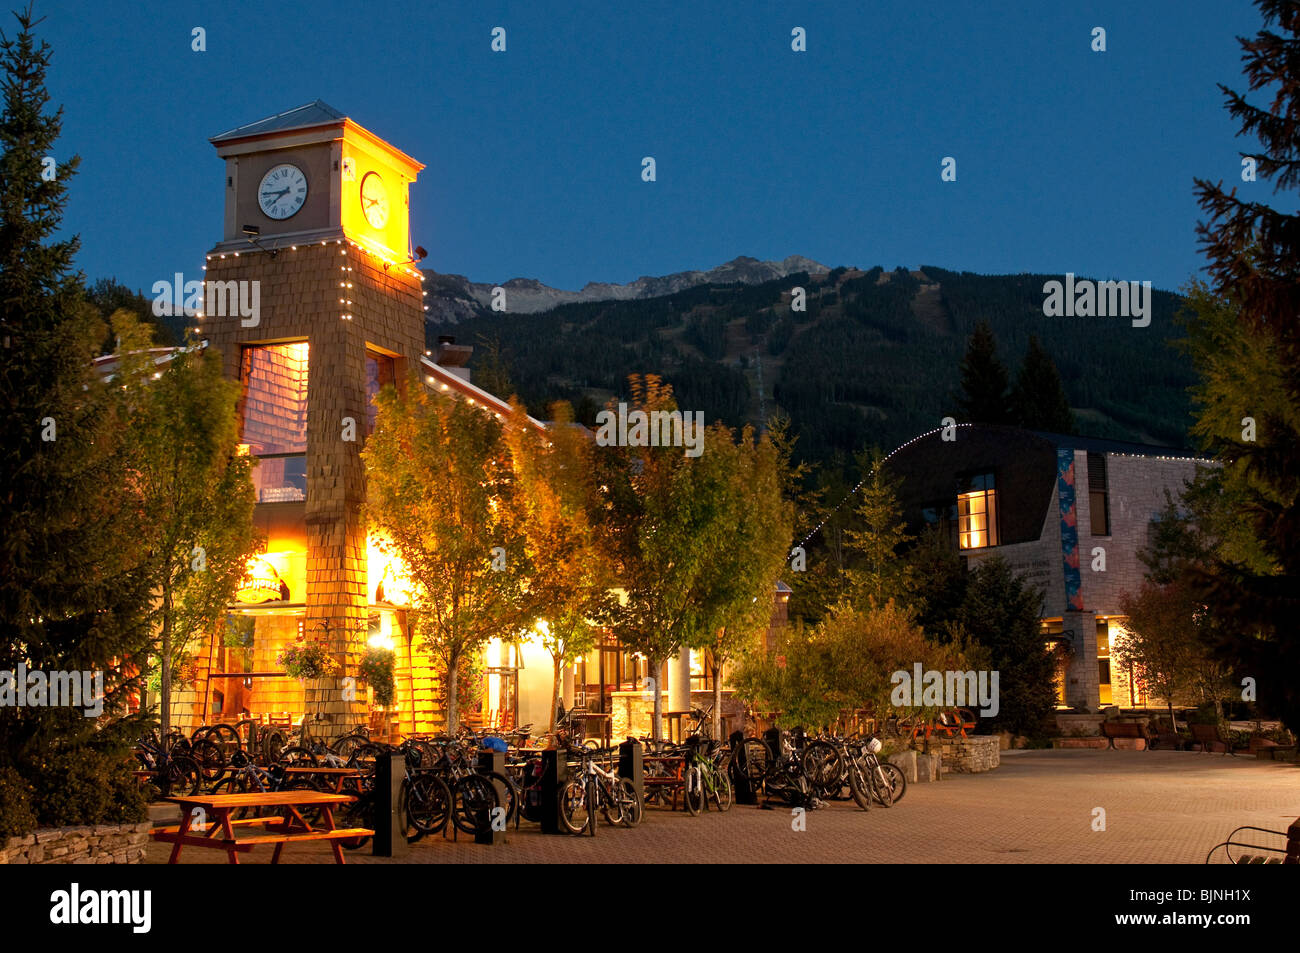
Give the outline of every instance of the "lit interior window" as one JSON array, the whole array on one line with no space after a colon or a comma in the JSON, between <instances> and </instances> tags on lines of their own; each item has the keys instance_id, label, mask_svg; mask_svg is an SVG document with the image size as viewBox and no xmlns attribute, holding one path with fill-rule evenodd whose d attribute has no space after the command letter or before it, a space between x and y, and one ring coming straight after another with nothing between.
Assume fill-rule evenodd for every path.
<instances>
[{"instance_id":1,"label":"lit interior window","mask_svg":"<svg viewBox=\"0 0 1300 953\"><path fill-rule=\"evenodd\" d=\"M964 550L984 548L998 545L996 495L993 474L982 474L968 479L966 491L959 493L957 502L959 534L959 547Z\"/></svg>"}]
</instances>

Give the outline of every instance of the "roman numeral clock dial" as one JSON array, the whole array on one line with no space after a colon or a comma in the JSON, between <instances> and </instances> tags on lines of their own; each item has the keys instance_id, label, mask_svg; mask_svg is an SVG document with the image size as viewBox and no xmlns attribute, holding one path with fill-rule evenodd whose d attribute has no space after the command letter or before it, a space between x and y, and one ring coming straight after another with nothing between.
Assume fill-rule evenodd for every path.
<instances>
[{"instance_id":1,"label":"roman numeral clock dial","mask_svg":"<svg viewBox=\"0 0 1300 953\"><path fill-rule=\"evenodd\" d=\"M297 167L290 164L280 164L269 170L262 178L258 191L258 202L263 213L269 218L276 220L284 220L294 215L305 203L308 191L306 175Z\"/></svg>"}]
</instances>

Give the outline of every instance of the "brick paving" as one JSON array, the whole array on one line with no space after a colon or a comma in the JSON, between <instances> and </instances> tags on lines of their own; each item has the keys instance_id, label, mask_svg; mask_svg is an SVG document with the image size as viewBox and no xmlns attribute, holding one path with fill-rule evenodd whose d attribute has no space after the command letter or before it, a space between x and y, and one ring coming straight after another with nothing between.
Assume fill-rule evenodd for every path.
<instances>
[{"instance_id":1,"label":"brick paving","mask_svg":"<svg viewBox=\"0 0 1300 953\"><path fill-rule=\"evenodd\" d=\"M596 837L544 836L530 823L510 832L508 844L490 847L436 838L413 845L403 863L967 863L1196 864L1234 828L1245 823L1282 831L1300 815L1300 765L1186 752L1051 750L1004 752L1000 768L980 775L947 775L941 782L911 786L898 806L863 813L851 802L837 802L806 816L806 831L794 831L789 809L763 810L738 804L727 814L686 815L652 807L634 831L601 826ZM286 847L282 863L331 863L328 847L311 843ZM181 863L224 863L224 853L186 848ZM399 863L370 855L368 847L347 854L347 863ZM165 864L170 846L151 842L147 862ZM240 858L242 863L269 863L271 848L260 847ZM1105 809L1106 831L1092 831L1095 807ZM157 822L166 816L155 807Z\"/></svg>"}]
</instances>

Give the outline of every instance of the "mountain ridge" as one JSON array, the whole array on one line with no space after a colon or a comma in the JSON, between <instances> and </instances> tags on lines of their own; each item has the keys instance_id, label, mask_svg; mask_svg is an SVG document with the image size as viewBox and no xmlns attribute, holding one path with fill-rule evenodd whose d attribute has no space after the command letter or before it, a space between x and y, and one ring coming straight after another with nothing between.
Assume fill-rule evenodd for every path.
<instances>
[{"instance_id":1,"label":"mountain ridge","mask_svg":"<svg viewBox=\"0 0 1300 953\"><path fill-rule=\"evenodd\" d=\"M831 268L804 256L791 255L780 261L762 260L742 255L707 270L690 270L659 276L644 275L626 283L588 281L578 292L553 288L534 278L515 277L497 284L471 281L462 275L425 270L428 312L427 321L437 324L455 324L471 317L482 317L497 313L492 310L494 288L505 289L506 312L532 314L544 312L560 305L602 301L625 301L660 297L705 284L735 284L755 285L803 272L813 275L828 274Z\"/></svg>"}]
</instances>

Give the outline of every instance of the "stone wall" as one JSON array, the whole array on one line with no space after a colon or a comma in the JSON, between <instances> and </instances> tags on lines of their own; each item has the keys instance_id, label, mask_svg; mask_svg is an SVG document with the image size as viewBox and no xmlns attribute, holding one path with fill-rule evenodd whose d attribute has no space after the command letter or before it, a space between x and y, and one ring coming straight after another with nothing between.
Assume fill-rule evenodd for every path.
<instances>
[{"instance_id":1,"label":"stone wall","mask_svg":"<svg viewBox=\"0 0 1300 953\"><path fill-rule=\"evenodd\" d=\"M39 829L25 836L8 838L0 848L0 864L54 864L69 863L92 864L137 864L143 861L152 823L145 821L137 824L83 826Z\"/></svg>"},{"instance_id":2,"label":"stone wall","mask_svg":"<svg viewBox=\"0 0 1300 953\"><path fill-rule=\"evenodd\" d=\"M612 739L616 744L629 736L637 738L650 736L653 710L653 697L647 692L614 692L612 700ZM722 693L722 710L724 736L742 723L744 712L744 705L731 691L724 689ZM697 691L691 692L691 706L707 710L713 703L713 691ZM668 693L663 692L662 712L669 712ZM691 723L689 718L683 718L683 730L687 729ZM727 728L729 718L734 728Z\"/></svg>"},{"instance_id":3,"label":"stone wall","mask_svg":"<svg viewBox=\"0 0 1300 953\"><path fill-rule=\"evenodd\" d=\"M954 773L980 773L997 768L1000 764L1000 747L998 735L981 736L977 735L964 738L937 738L932 736L929 742L929 753L940 755L940 762L943 771ZM918 744L918 749L924 751L924 742Z\"/></svg>"}]
</instances>

